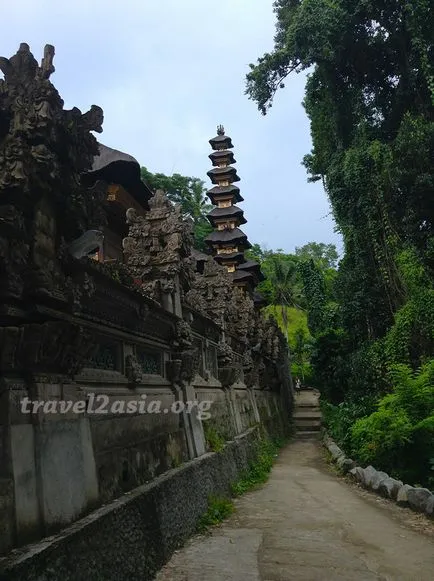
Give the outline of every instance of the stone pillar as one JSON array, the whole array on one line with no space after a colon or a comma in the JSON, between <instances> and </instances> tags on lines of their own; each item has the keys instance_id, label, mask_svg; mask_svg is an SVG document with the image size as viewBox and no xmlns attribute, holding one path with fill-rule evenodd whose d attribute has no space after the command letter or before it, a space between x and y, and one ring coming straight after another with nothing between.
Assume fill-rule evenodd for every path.
<instances>
[{"instance_id":1,"label":"stone pillar","mask_svg":"<svg viewBox=\"0 0 434 581\"><path fill-rule=\"evenodd\" d=\"M41 530L41 518L38 493L36 471L34 427L31 415L23 414L21 408L21 400L30 394L24 380L3 378L1 382L0 413L0 501L1 513L0 552L6 551L14 545L26 543L38 537Z\"/></svg>"},{"instance_id":2,"label":"stone pillar","mask_svg":"<svg viewBox=\"0 0 434 581\"><path fill-rule=\"evenodd\" d=\"M182 425L184 429L190 459L203 455L206 450L205 439L202 421L198 418L194 408L192 413L187 413L186 408L187 402L195 401L196 397L195 390L190 381L182 378L182 372L183 362L180 358L166 362L166 370L168 378L171 381L175 395L177 396L177 400L183 401L184 407L181 417Z\"/></svg>"},{"instance_id":3,"label":"stone pillar","mask_svg":"<svg viewBox=\"0 0 434 581\"><path fill-rule=\"evenodd\" d=\"M73 521L98 503L98 483L89 420L84 413L86 396L85 392L79 391L75 385L42 382L35 385L38 400L43 401L61 400L74 402L71 409L66 413L48 413L48 408L39 411L34 418L34 439L37 483L43 523L46 532Z\"/></svg>"},{"instance_id":4,"label":"stone pillar","mask_svg":"<svg viewBox=\"0 0 434 581\"><path fill-rule=\"evenodd\" d=\"M193 408L193 412L188 414L184 412L184 425L186 430L189 434L189 438L191 443L192 458L202 456L206 451L205 437L202 422L197 416L196 408ZM195 390L191 383L183 386L182 391L184 403L195 401L196 397Z\"/></svg>"}]
</instances>

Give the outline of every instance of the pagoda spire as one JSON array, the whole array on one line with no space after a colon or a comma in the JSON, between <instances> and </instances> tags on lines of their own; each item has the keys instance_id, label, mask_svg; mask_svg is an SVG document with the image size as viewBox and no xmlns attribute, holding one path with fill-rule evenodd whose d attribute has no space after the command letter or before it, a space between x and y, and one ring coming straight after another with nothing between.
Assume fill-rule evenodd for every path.
<instances>
[{"instance_id":1,"label":"pagoda spire","mask_svg":"<svg viewBox=\"0 0 434 581\"><path fill-rule=\"evenodd\" d=\"M205 239L216 261L227 268L228 272L232 274L234 284L242 287L252 293L256 285L263 277L258 263L245 260L244 252L251 247L246 234L238 227L247 222L242 209L236 204L243 201L239 188L234 184L240 181L236 170L233 166L236 162L232 151L233 147L232 140L225 132L223 125L217 125L217 136L209 140L213 152L209 156L213 167L207 174L214 186L207 193L211 203L216 207L206 216L215 230Z\"/></svg>"}]
</instances>

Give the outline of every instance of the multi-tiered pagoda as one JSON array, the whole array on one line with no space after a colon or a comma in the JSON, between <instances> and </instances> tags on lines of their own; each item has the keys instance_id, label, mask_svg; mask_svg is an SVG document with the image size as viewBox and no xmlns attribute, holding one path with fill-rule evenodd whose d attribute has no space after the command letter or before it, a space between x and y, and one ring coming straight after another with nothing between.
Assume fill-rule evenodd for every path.
<instances>
[{"instance_id":1,"label":"multi-tiered pagoda","mask_svg":"<svg viewBox=\"0 0 434 581\"><path fill-rule=\"evenodd\" d=\"M215 207L207 216L214 230L206 239L216 261L227 268L228 272L232 273L234 284L242 287L252 293L257 283L263 279L259 264L253 261L246 261L244 251L251 247L246 235L238 226L246 223L243 210L236 205L243 201L239 188L234 184L240 180L235 169L232 165L237 162L232 151L233 147L231 138L225 134L223 126L217 126L217 136L209 141L213 151L209 156L214 167L207 174L215 186L206 193Z\"/></svg>"}]
</instances>

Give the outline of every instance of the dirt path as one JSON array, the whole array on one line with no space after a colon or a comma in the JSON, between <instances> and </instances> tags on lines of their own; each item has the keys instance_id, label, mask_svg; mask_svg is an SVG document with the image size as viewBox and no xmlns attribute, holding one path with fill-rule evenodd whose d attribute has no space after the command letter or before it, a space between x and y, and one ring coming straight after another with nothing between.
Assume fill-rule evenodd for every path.
<instances>
[{"instance_id":1,"label":"dirt path","mask_svg":"<svg viewBox=\"0 0 434 581\"><path fill-rule=\"evenodd\" d=\"M432 581L434 577L434 524L422 517L347 483L331 472L324 459L321 444L318 440L296 439L281 454L266 485L236 501L236 513L220 527L213 530L210 536L202 536L192 539L185 548L175 554L170 562L158 576L156 581L372 581Z\"/></svg>"}]
</instances>

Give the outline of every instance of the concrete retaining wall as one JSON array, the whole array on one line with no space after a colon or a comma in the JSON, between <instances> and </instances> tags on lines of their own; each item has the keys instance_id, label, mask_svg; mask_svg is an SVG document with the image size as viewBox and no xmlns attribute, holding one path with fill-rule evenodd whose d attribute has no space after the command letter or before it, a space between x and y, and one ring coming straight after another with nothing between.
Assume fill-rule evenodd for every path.
<instances>
[{"instance_id":1,"label":"concrete retaining wall","mask_svg":"<svg viewBox=\"0 0 434 581\"><path fill-rule=\"evenodd\" d=\"M258 431L252 428L245 434L228 443L222 452L206 454L155 479L152 483L140 487L77 522L60 533L25 549L15 551L7 558L0 560L0 581L71 581L136 580L145 581L153 579L154 575L169 558L173 551L194 533L198 520L206 512L209 495L229 495L231 482L235 481L253 458Z\"/></svg>"}]
</instances>

